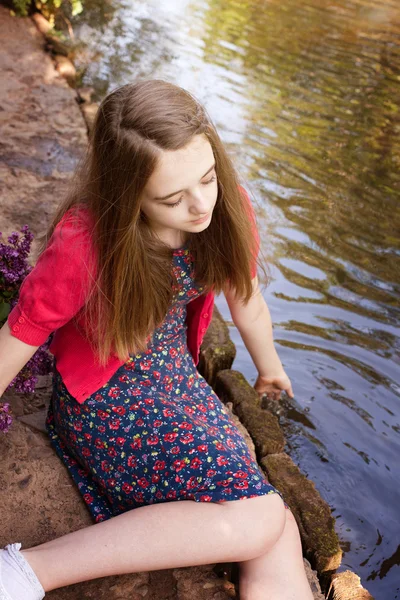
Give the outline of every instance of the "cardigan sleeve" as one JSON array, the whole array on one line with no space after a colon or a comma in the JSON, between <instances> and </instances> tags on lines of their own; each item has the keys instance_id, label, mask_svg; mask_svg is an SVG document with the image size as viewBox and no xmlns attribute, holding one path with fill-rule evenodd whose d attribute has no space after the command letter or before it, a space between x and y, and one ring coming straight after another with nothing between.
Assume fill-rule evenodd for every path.
<instances>
[{"instance_id":1,"label":"cardigan sleeve","mask_svg":"<svg viewBox=\"0 0 400 600\"><path fill-rule=\"evenodd\" d=\"M67 212L57 225L45 249L39 257L34 267L21 284L17 303L8 315L8 323L13 336L30 345L39 346L43 344L52 332L61 327L74 317L83 306L95 274L94 266L95 264L91 241L90 229L84 219L66 218Z\"/></svg>"},{"instance_id":2,"label":"cardigan sleeve","mask_svg":"<svg viewBox=\"0 0 400 600\"><path fill-rule=\"evenodd\" d=\"M253 279L257 274L257 259L259 254L260 248L260 239L258 230L257 225L255 212L250 198L246 190L241 185L239 187L247 202L248 213L251 221L252 227L253 236L256 242L256 247L255 252L253 255L253 259L251 263L251 278Z\"/></svg>"}]
</instances>

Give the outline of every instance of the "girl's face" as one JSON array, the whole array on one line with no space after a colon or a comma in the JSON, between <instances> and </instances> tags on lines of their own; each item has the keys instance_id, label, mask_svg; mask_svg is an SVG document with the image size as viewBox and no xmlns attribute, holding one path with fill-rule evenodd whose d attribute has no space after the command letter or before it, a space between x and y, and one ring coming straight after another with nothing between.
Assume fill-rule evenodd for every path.
<instances>
[{"instance_id":1,"label":"girl's face","mask_svg":"<svg viewBox=\"0 0 400 600\"><path fill-rule=\"evenodd\" d=\"M214 155L210 143L204 134L195 136L185 148L175 151L163 151L155 170L144 188L141 201L141 210L147 217L151 228L162 241L173 247L178 247L186 241L188 234L203 231L210 223L218 192ZM204 222L196 223L202 217Z\"/></svg>"}]
</instances>

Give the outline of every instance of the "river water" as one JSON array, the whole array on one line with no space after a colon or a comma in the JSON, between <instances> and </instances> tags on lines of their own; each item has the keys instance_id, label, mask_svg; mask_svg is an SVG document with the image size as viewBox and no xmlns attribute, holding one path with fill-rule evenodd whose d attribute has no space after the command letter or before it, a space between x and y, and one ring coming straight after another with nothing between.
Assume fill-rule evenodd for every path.
<instances>
[{"instance_id":1,"label":"river water","mask_svg":"<svg viewBox=\"0 0 400 600\"><path fill-rule=\"evenodd\" d=\"M352 569L377 600L400 599L400 344L399 331L400 263L400 143L400 6L396 0L173 0L162 3L151 0L127 2L86 0L84 13L71 21L80 48L75 57L84 84L95 87L95 100L100 101L111 89L140 77L164 78L187 88L204 103L253 198L257 214L265 262L270 265L272 281L263 291L273 319L276 347L293 385L295 400L282 400L285 410L282 419L290 455L330 505L344 553L341 570ZM241 370L253 385L257 372L232 322L229 327L238 352L232 368ZM217 298L217 305L229 323L230 316L224 297Z\"/></svg>"}]
</instances>

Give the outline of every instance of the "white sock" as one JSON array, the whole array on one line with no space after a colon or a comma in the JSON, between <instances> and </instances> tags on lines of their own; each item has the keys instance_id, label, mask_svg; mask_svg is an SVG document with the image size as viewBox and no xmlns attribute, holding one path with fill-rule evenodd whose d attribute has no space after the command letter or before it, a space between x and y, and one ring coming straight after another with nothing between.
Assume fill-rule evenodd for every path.
<instances>
[{"instance_id":1,"label":"white sock","mask_svg":"<svg viewBox=\"0 0 400 600\"><path fill-rule=\"evenodd\" d=\"M19 551L21 547L21 543L8 544L3 550L0 550L0 600L41 600L45 597L45 592L41 584L33 570L25 558Z\"/></svg>"}]
</instances>

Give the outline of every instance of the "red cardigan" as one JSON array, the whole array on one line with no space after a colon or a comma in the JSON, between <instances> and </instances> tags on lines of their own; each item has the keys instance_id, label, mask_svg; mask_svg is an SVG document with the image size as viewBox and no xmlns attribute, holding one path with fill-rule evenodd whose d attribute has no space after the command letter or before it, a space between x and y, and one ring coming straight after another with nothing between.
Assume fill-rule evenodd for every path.
<instances>
[{"instance_id":1,"label":"red cardigan","mask_svg":"<svg viewBox=\"0 0 400 600\"><path fill-rule=\"evenodd\" d=\"M85 338L86 324L79 312L85 303L85 291L96 268L93 249L90 243L90 222L87 211L80 211L82 224L77 225L77 221L67 219L68 210L56 227L46 247L31 272L25 277L20 288L18 302L8 315L8 322L12 335L30 345L39 346L45 343L51 333L55 332L48 351L54 355L57 368L68 391L79 403L83 403L89 396L102 387L125 361L112 354L107 364L102 367L95 361L95 357L89 342ZM214 303L214 292L209 292L201 295L187 304L187 345L196 365L198 364L200 347L212 318ZM251 201L246 191L241 187L249 206L253 230L259 246L259 237ZM256 274L257 268L255 258L251 266L252 279Z\"/></svg>"}]
</instances>

